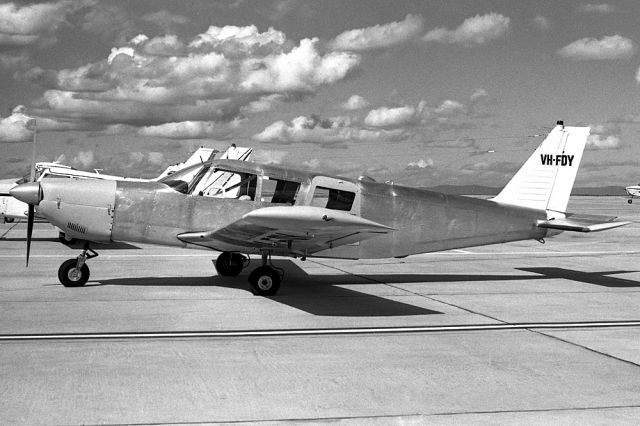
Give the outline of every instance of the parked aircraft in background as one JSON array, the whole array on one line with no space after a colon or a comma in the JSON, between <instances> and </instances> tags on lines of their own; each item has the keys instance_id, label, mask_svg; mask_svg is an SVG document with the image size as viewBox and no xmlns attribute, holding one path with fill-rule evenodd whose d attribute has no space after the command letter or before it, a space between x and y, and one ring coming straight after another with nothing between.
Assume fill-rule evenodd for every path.
<instances>
[{"instance_id":1,"label":"parked aircraft in background","mask_svg":"<svg viewBox=\"0 0 640 426\"><path fill-rule=\"evenodd\" d=\"M640 198L640 184L636 185L628 186L625 188L628 198L627 203L632 204L634 198Z\"/></svg>"},{"instance_id":2,"label":"parked aircraft in background","mask_svg":"<svg viewBox=\"0 0 640 426\"><path fill-rule=\"evenodd\" d=\"M91 172L76 170L70 166L52 162L37 162L36 167L36 180L40 181L44 179L58 177L84 179L122 180L145 182L150 180L103 174L97 171ZM5 223L10 223L17 219L26 219L28 207L25 203L10 196L10 189L29 180L29 175L19 179L8 179L0 180L0 213ZM213 159L219 151L210 148L200 147L184 162L169 166L159 176L152 180L159 180L182 169ZM248 160L254 148L238 147L233 143L220 157L226 159Z\"/></svg>"},{"instance_id":3,"label":"parked aircraft in background","mask_svg":"<svg viewBox=\"0 0 640 426\"><path fill-rule=\"evenodd\" d=\"M403 257L420 253L530 239L541 241L562 231L592 232L618 227L630 222L615 222L613 217L565 213L589 131L587 127L567 127L559 123L501 192L490 200L450 195L364 179L356 180L240 161L216 160L196 165L154 182L101 180L53 179L23 184L11 190L13 196L37 208L37 212L74 238L86 241L80 256L62 263L58 273L61 284L71 287L84 285L89 278L88 259L98 256L89 243L134 242L220 250L215 266L220 275L237 276L249 263L249 254L261 254L262 262L248 277L253 293L263 295L275 295L279 288L284 273L270 263L272 255L306 258L311 256L353 259ZM27 263L31 239L29 226L27 238Z\"/></svg>"}]
</instances>

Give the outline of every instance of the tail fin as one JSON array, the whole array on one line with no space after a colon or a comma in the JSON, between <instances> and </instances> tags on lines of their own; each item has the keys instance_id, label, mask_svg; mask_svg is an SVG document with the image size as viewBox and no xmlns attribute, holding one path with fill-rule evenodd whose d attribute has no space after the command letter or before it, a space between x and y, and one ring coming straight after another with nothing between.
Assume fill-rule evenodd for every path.
<instances>
[{"instance_id":1,"label":"tail fin","mask_svg":"<svg viewBox=\"0 0 640 426\"><path fill-rule=\"evenodd\" d=\"M501 203L557 212L565 212L590 130L590 127L566 127L559 121L558 124L500 193L492 200Z\"/></svg>"}]
</instances>

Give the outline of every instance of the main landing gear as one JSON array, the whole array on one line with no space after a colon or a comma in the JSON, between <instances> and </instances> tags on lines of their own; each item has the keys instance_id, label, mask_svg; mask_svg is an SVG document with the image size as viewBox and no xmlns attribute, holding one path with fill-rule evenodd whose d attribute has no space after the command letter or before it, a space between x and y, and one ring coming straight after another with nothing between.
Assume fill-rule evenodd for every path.
<instances>
[{"instance_id":1,"label":"main landing gear","mask_svg":"<svg viewBox=\"0 0 640 426\"><path fill-rule=\"evenodd\" d=\"M80 287L85 285L88 280L91 272L85 262L87 260L98 256L98 254L89 247L89 241L84 242L83 252L74 259L70 259L62 263L58 272L58 277L61 283L66 287Z\"/></svg>"},{"instance_id":2,"label":"main landing gear","mask_svg":"<svg viewBox=\"0 0 640 426\"><path fill-rule=\"evenodd\" d=\"M255 295L266 296L271 296L276 294L279 289L284 274L283 270L274 266L271 261L271 253L268 251L262 251L262 265L251 272L248 279L252 291ZM214 262L217 273L222 276L236 276L245 268L249 265L250 261L248 257L242 254L233 252L222 252Z\"/></svg>"}]
</instances>

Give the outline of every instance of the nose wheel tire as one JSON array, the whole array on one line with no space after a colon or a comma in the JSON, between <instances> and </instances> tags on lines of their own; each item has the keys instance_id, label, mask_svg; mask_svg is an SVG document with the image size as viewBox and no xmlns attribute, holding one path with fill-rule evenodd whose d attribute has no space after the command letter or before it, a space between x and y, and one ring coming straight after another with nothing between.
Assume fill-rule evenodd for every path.
<instances>
[{"instance_id":1,"label":"nose wheel tire","mask_svg":"<svg viewBox=\"0 0 640 426\"><path fill-rule=\"evenodd\" d=\"M271 296L276 294L279 289L281 281L280 274L274 269L268 266L262 266L257 268L250 274L248 279L254 294L262 296Z\"/></svg>"},{"instance_id":2,"label":"nose wheel tire","mask_svg":"<svg viewBox=\"0 0 640 426\"><path fill-rule=\"evenodd\" d=\"M632 202L632 199L629 199L627 202L630 204L632 204L633 200Z\"/></svg>"},{"instance_id":3,"label":"nose wheel tire","mask_svg":"<svg viewBox=\"0 0 640 426\"><path fill-rule=\"evenodd\" d=\"M78 260L74 258L66 261L60 266L58 273L58 277L63 286L68 287L80 287L85 285L89 278L90 274L89 267L84 263L81 268L77 268Z\"/></svg>"}]
</instances>

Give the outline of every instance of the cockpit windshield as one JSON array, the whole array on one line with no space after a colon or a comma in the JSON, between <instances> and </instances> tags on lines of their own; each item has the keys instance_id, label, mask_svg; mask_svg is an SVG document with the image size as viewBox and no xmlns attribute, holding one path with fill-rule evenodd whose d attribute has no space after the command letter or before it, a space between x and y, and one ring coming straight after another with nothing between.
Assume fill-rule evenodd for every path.
<instances>
[{"instance_id":1,"label":"cockpit windshield","mask_svg":"<svg viewBox=\"0 0 640 426\"><path fill-rule=\"evenodd\" d=\"M257 201L275 204L294 204L300 186L300 182L285 180L249 171L242 171L215 165L211 163L203 163L177 172L163 178L159 182L166 184L176 191L197 196Z\"/></svg>"},{"instance_id":2,"label":"cockpit windshield","mask_svg":"<svg viewBox=\"0 0 640 426\"><path fill-rule=\"evenodd\" d=\"M200 164L190 167L184 169L164 177L159 182L166 184L175 190L184 194L188 194L209 169L211 165L204 163L206 164Z\"/></svg>"}]
</instances>

